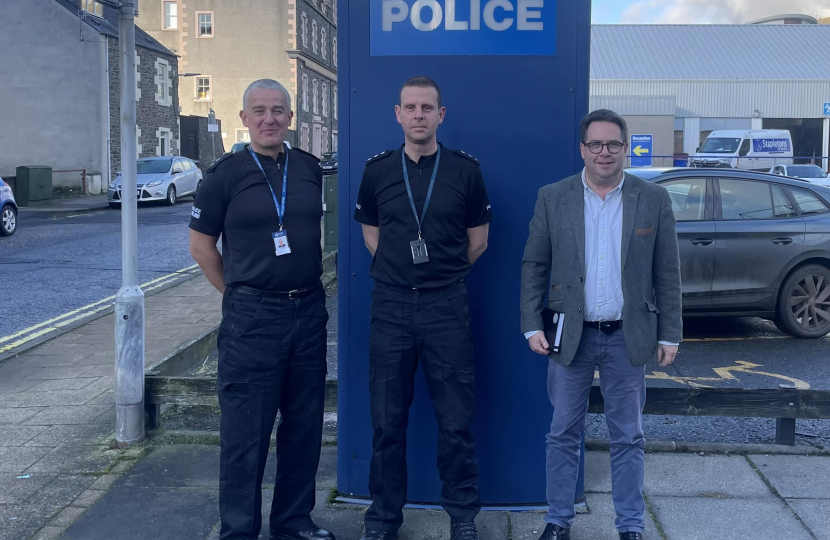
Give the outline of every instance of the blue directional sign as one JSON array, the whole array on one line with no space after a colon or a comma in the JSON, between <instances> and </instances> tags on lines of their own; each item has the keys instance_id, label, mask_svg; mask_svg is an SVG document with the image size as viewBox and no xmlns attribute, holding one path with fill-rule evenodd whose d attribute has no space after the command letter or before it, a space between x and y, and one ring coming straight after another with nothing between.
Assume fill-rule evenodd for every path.
<instances>
[{"instance_id":1,"label":"blue directional sign","mask_svg":"<svg viewBox=\"0 0 830 540\"><path fill-rule=\"evenodd\" d=\"M631 134L630 139L631 167L651 167L653 164L653 135L641 135Z\"/></svg>"},{"instance_id":2,"label":"blue directional sign","mask_svg":"<svg viewBox=\"0 0 830 540\"><path fill-rule=\"evenodd\" d=\"M370 0L370 56L492 55L511 55L554 56L556 52L557 0Z\"/></svg>"},{"instance_id":3,"label":"blue directional sign","mask_svg":"<svg viewBox=\"0 0 830 540\"><path fill-rule=\"evenodd\" d=\"M823 114L826 116L830 116L830 103L824 103L823 110Z\"/></svg>"}]
</instances>

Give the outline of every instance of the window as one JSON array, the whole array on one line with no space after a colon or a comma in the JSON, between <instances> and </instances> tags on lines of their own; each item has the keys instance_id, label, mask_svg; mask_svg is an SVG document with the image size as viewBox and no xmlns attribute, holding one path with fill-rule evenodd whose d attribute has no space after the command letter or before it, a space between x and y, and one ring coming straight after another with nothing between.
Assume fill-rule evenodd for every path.
<instances>
[{"instance_id":1,"label":"window","mask_svg":"<svg viewBox=\"0 0 830 540\"><path fill-rule=\"evenodd\" d=\"M317 40L317 22L312 20L311 33L312 49L315 54L318 53Z\"/></svg>"},{"instance_id":2,"label":"window","mask_svg":"<svg viewBox=\"0 0 830 540\"><path fill-rule=\"evenodd\" d=\"M245 129L236 129L236 142L240 143L246 143L250 142L249 130Z\"/></svg>"},{"instance_id":3,"label":"window","mask_svg":"<svg viewBox=\"0 0 830 540\"><path fill-rule=\"evenodd\" d=\"M662 183L661 186L665 187L669 193L673 212L677 221L697 221L705 219L706 203L706 188L707 180L702 178L685 179Z\"/></svg>"},{"instance_id":4,"label":"window","mask_svg":"<svg viewBox=\"0 0 830 540\"><path fill-rule=\"evenodd\" d=\"M318 114L318 79L314 79L312 82L312 109L314 114Z\"/></svg>"},{"instance_id":5,"label":"window","mask_svg":"<svg viewBox=\"0 0 830 540\"><path fill-rule=\"evenodd\" d=\"M303 124L301 128L301 135L300 146L302 150L308 151L310 147L310 135L309 128L308 124Z\"/></svg>"},{"instance_id":6,"label":"window","mask_svg":"<svg viewBox=\"0 0 830 540\"><path fill-rule=\"evenodd\" d=\"M740 180L720 179L720 189L722 216L724 220L770 219L773 215L772 200L769 187L767 183Z\"/></svg>"},{"instance_id":7,"label":"window","mask_svg":"<svg viewBox=\"0 0 830 540\"><path fill-rule=\"evenodd\" d=\"M775 217L788 218L797 216L795 209L781 186L777 185L772 185L771 187L772 191L774 211Z\"/></svg>"},{"instance_id":8,"label":"window","mask_svg":"<svg viewBox=\"0 0 830 540\"><path fill-rule=\"evenodd\" d=\"M336 153L338 150L338 132L336 131L332 131L332 151Z\"/></svg>"},{"instance_id":9,"label":"window","mask_svg":"<svg viewBox=\"0 0 830 540\"><path fill-rule=\"evenodd\" d=\"M799 189L791 189L791 192L802 215L808 215L822 213L826 212L828 209L825 203L815 195L813 193Z\"/></svg>"},{"instance_id":10,"label":"window","mask_svg":"<svg viewBox=\"0 0 830 540\"><path fill-rule=\"evenodd\" d=\"M674 154L680 154L684 153L684 130L674 130Z\"/></svg>"},{"instance_id":11,"label":"window","mask_svg":"<svg viewBox=\"0 0 830 540\"><path fill-rule=\"evenodd\" d=\"M189 160L187 159L183 159L181 160L180 160L183 166L185 171L192 170L194 167L193 163Z\"/></svg>"},{"instance_id":12,"label":"window","mask_svg":"<svg viewBox=\"0 0 830 540\"><path fill-rule=\"evenodd\" d=\"M307 17L305 12L301 12L301 35L302 45L304 48L308 48L307 24Z\"/></svg>"},{"instance_id":13,"label":"window","mask_svg":"<svg viewBox=\"0 0 830 540\"><path fill-rule=\"evenodd\" d=\"M94 0L81 0L81 9L85 12L98 17L103 17L103 6L98 2Z\"/></svg>"},{"instance_id":14,"label":"window","mask_svg":"<svg viewBox=\"0 0 830 540\"><path fill-rule=\"evenodd\" d=\"M214 38L213 23L213 12L196 12L198 23L198 31L197 38Z\"/></svg>"},{"instance_id":15,"label":"window","mask_svg":"<svg viewBox=\"0 0 830 540\"><path fill-rule=\"evenodd\" d=\"M739 152L739 156L745 156L749 154L750 150L750 141L749 139L745 139L742 143Z\"/></svg>"},{"instance_id":16,"label":"window","mask_svg":"<svg viewBox=\"0 0 830 540\"><path fill-rule=\"evenodd\" d=\"M338 92L336 84L333 88L333 116L335 120L338 118Z\"/></svg>"},{"instance_id":17,"label":"window","mask_svg":"<svg viewBox=\"0 0 830 540\"><path fill-rule=\"evenodd\" d=\"M322 152L328 152L329 150L329 137L328 128L324 127L322 131L323 132L322 143Z\"/></svg>"},{"instance_id":18,"label":"window","mask_svg":"<svg viewBox=\"0 0 830 540\"><path fill-rule=\"evenodd\" d=\"M321 28L321 53L323 60L327 59L327 34L325 28Z\"/></svg>"},{"instance_id":19,"label":"window","mask_svg":"<svg viewBox=\"0 0 830 540\"><path fill-rule=\"evenodd\" d=\"M332 37L332 61L334 66L337 67L337 58L338 54L337 49L337 41L336 37Z\"/></svg>"},{"instance_id":20,"label":"window","mask_svg":"<svg viewBox=\"0 0 830 540\"><path fill-rule=\"evenodd\" d=\"M172 80L170 76L171 69L168 61L157 57L155 64L156 70L155 84L156 82L156 90L155 99L157 103L163 106L172 106Z\"/></svg>"},{"instance_id":21,"label":"window","mask_svg":"<svg viewBox=\"0 0 830 540\"><path fill-rule=\"evenodd\" d=\"M700 149L700 153L713 153L734 154L739 148L741 144L741 138L707 138L705 142Z\"/></svg>"},{"instance_id":22,"label":"window","mask_svg":"<svg viewBox=\"0 0 830 540\"><path fill-rule=\"evenodd\" d=\"M305 73L302 76L302 108L305 112L309 110L308 103L308 77Z\"/></svg>"},{"instance_id":23,"label":"window","mask_svg":"<svg viewBox=\"0 0 830 540\"><path fill-rule=\"evenodd\" d=\"M174 30L178 28L177 6L177 2L173 1L165 1L163 4L163 29L168 30Z\"/></svg>"},{"instance_id":24,"label":"window","mask_svg":"<svg viewBox=\"0 0 830 540\"><path fill-rule=\"evenodd\" d=\"M322 86L322 114L324 117L328 117L329 105L329 84L325 81Z\"/></svg>"},{"instance_id":25,"label":"window","mask_svg":"<svg viewBox=\"0 0 830 540\"><path fill-rule=\"evenodd\" d=\"M212 101L211 77L196 77L196 101Z\"/></svg>"}]
</instances>

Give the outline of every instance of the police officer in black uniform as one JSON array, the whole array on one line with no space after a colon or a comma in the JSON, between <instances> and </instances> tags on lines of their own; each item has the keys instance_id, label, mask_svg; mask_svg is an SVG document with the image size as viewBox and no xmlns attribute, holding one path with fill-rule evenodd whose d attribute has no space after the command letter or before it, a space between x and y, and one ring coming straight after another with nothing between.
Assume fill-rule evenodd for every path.
<instances>
[{"instance_id":1,"label":"police officer in black uniform","mask_svg":"<svg viewBox=\"0 0 830 540\"><path fill-rule=\"evenodd\" d=\"M442 505L451 517L452 540L478 540L474 519L480 510L477 463L471 427L475 407L474 368L466 285L463 280L476 260L486 249L491 211L478 161L463 152L448 149L437 143L436 132L445 115L438 84L426 77L413 77L403 85L395 114L405 133L405 144L398 149L380 154L367 161L354 216L362 225L365 242L374 259L369 273L375 281L371 314L369 367L371 412L374 434L369 486L373 502L365 516L365 540L396 540L402 522L407 490L406 437L409 410L414 394L414 377L419 361L424 370L438 421L438 467L443 484Z\"/></svg>"},{"instance_id":2,"label":"police officer in black uniform","mask_svg":"<svg viewBox=\"0 0 830 540\"><path fill-rule=\"evenodd\" d=\"M298 149L291 149L283 142L293 117L288 91L276 81L265 79L252 83L246 91L240 115L252 141L245 149L220 159L208 171L194 203L191 221L191 253L211 283L223 294L223 317L219 333L218 395L222 414L221 429L220 495L221 540L257 539L261 528L261 487L272 433L278 409L283 416L277 434L277 474L270 520L270 535L275 540L334 540L334 535L317 527L309 516L315 504L315 479L321 451L326 373L327 314L322 283L321 221L322 215L322 174L317 158ZM222 235L222 254L215 246Z\"/></svg>"}]
</instances>

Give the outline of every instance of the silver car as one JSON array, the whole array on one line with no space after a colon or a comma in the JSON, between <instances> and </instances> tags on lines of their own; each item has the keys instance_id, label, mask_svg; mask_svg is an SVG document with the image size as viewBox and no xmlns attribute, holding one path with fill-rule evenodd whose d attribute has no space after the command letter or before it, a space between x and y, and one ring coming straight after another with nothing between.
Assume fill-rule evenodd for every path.
<instances>
[{"instance_id":1,"label":"silver car","mask_svg":"<svg viewBox=\"0 0 830 540\"><path fill-rule=\"evenodd\" d=\"M162 201L169 205L175 205L179 197L194 196L202 182L202 173L195 163L188 158L171 156L141 158L137 163L137 194L139 202ZM109 184L107 194L110 207L119 208L122 200L121 187L121 175L119 172L114 181Z\"/></svg>"},{"instance_id":2,"label":"silver car","mask_svg":"<svg viewBox=\"0 0 830 540\"><path fill-rule=\"evenodd\" d=\"M825 171L818 166L813 164L796 164L792 165L776 165L769 171L772 174L796 178L827 187L830 187L830 179Z\"/></svg>"},{"instance_id":3,"label":"silver car","mask_svg":"<svg viewBox=\"0 0 830 540\"><path fill-rule=\"evenodd\" d=\"M684 316L734 316L761 317L773 320L781 331L800 338L820 338L830 333L830 189L788 177L731 169L627 169L630 173L665 187L669 192L676 221L680 256Z\"/></svg>"},{"instance_id":4,"label":"silver car","mask_svg":"<svg viewBox=\"0 0 830 540\"><path fill-rule=\"evenodd\" d=\"M0 178L0 236L11 236L16 232L17 226L17 215L18 211L17 206L11 187Z\"/></svg>"}]
</instances>

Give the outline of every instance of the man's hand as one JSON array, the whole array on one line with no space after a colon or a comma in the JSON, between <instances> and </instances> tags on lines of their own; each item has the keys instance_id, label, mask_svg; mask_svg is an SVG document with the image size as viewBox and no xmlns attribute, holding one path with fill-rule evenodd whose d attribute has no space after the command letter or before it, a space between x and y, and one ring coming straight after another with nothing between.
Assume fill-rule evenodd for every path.
<instances>
[{"instance_id":1,"label":"man's hand","mask_svg":"<svg viewBox=\"0 0 830 540\"><path fill-rule=\"evenodd\" d=\"M658 362L659 366L663 367L671 365L674 361L678 352L678 346L658 344Z\"/></svg>"},{"instance_id":2,"label":"man's hand","mask_svg":"<svg viewBox=\"0 0 830 540\"><path fill-rule=\"evenodd\" d=\"M539 332L532 336L528 339L528 343L530 347L535 353L546 356L550 354L549 345L546 340L543 332Z\"/></svg>"}]
</instances>

